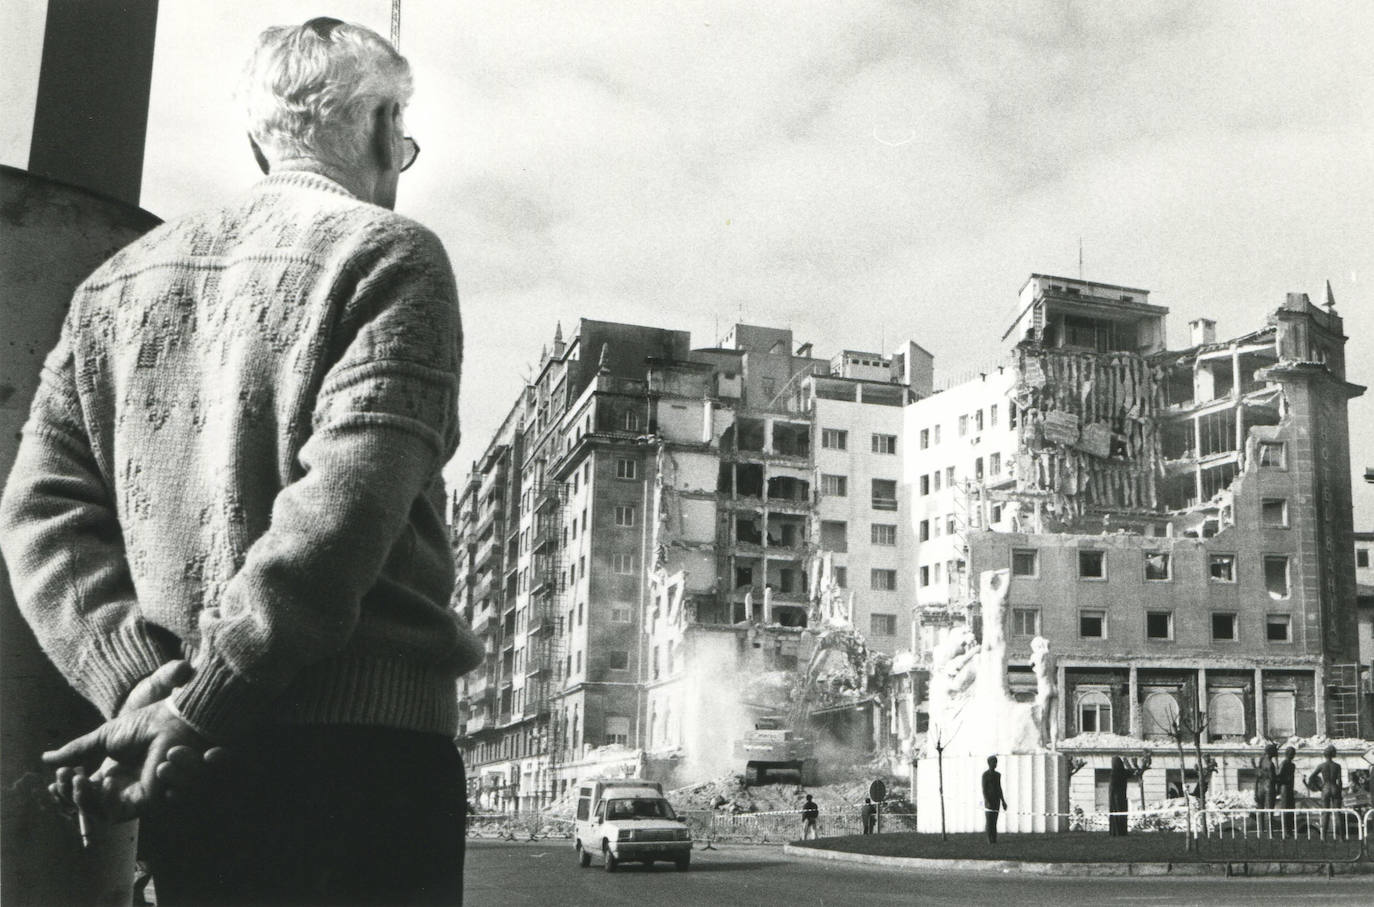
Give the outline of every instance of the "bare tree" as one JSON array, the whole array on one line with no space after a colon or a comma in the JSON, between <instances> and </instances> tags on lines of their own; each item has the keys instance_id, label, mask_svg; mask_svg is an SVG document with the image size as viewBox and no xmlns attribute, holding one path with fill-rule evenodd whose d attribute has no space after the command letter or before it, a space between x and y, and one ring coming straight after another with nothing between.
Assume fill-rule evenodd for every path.
<instances>
[{"instance_id":1,"label":"bare tree","mask_svg":"<svg viewBox=\"0 0 1374 907\"><path fill-rule=\"evenodd\" d=\"M1184 719L1177 709L1170 717L1167 731L1177 746L1180 763L1180 771L1183 772L1186 758L1184 748L1184 740L1190 737L1194 747L1198 782L1196 788L1199 804L1202 831L1206 835L1207 827L1206 805L1209 776L1215 765L1214 759L1209 767L1204 761L1201 746L1201 738L1209 721L1195 704L1190 719ZM1192 800L1185 788L1184 793L1187 815L1187 825L1186 846L1189 851L1196 849L1192 818Z\"/></svg>"}]
</instances>

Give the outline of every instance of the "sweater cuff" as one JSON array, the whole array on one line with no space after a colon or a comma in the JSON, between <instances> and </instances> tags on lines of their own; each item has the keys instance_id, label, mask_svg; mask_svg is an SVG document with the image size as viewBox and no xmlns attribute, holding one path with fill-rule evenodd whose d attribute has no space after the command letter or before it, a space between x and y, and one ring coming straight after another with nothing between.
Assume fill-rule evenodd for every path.
<instances>
[{"instance_id":1,"label":"sweater cuff","mask_svg":"<svg viewBox=\"0 0 1374 907\"><path fill-rule=\"evenodd\" d=\"M260 720L267 710L272 698L268 691L242 677L212 651L197 667L193 679L174 693L171 702L183 720L212 742L223 742L241 734Z\"/></svg>"},{"instance_id":2,"label":"sweater cuff","mask_svg":"<svg viewBox=\"0 0 1374 907\"><path fill-rule=\"evenodd\" d=\"M146 625L140 624L120 628L110 635L94 639L83 660L84 694L106 718L113 717L135 685L178 654L164 650L147 630Z\"/></svg>"}]
</instances>

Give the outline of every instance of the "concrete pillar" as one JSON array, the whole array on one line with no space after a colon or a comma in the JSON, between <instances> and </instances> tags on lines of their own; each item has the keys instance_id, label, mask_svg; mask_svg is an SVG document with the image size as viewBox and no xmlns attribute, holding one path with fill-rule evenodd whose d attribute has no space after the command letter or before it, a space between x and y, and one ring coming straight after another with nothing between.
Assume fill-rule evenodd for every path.
<instances>
[{"instance_id":1,"label":"concrete pillar","mask_svg":"<svg viewBox=\"0 0 1374 907\"><path fill-rule=\"evenodd\" d=\"M1057 739L1061 740L1065 739L1067 732L1067 710L1072 707L1069 701L1068 691L1066 687L1066 666L1062 663L1058 666L1056 682L1059 693L1059 705L1056 718L1058 724Z\"/></svg>"},{"instance_id":2,"label":"concrete pillar","mask_svg":"<svg viewBox=\"0 0 1374 907\"><path fill-rule=\"evenodd\" d=\"M1263 670L1257 666L1254 670L1254 702L1255 736L1265 737L1265 710L1263 680Z\"/></svg>"},{"instance_id":3,"label":"concrete pillar","mask_svg":"<svg viewBox=\"0 0 1374 907\"><path fill-rule=\"evenodd\" d=\"M1204 667L1198 669L1197 684L1197 697L1198 709L1203 720L1207 720L1208 714L1207 669ZM1206 738L1204 734L1204 742L1206 742Z\"/></svg>"},{"instance_id":4,"label":"concrete pillar","mask_svg":"<svg viewBox=\"0 0 1374 907\"><path fill-rule=\"evenodd\" d=\"M1130 665L1129 670L1128 690L1129 704L1129 735L1139 739L1143 739L1143 729L1140 712L1138 669L1136 665Z\"/></svg>"},{"instance_id":5,"label":"concrete pillar","mask_svg":"<svg viewBox=\"0 0 1374 907\"><path fill-rule=\"evenodd\" d=\"M1316 733L1320 735L1327 734L1326 712L1325 661L1317 663L1314 672L1314 702Z\"/></svg>"},{"instance_id":6,"label":"concrete pillar","mask_svg":"<svg viewBox=\"0 0 1374 907\"><path fill-rule=\"evenodd\" d=\"M767 453L774 453L774 440L773 436L774 430L774 420L770 417L764 418L764 435L763 450Z\"/></svg>"}]
</instances>

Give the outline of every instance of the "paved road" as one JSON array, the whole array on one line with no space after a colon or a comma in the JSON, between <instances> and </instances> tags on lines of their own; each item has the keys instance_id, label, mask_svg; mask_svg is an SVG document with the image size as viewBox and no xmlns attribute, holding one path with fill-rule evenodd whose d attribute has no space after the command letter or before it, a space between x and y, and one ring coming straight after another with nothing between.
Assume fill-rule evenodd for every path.
<instances>
[{"instance_id":1,"label":"paved road","mask_svg":"<svg viewBox=\"0 0 1374 907\"><path fill-rule=\"evenodd\" d=\"M599 858L589 870L577 867L572 846L564 842L516 843L469 840L465 903L471 907L504 907L508 905L628 905L662 907L677 905L787 905L923 905L1006 904L1019 906L1079 904L1158 905L1276 905L1368 905L1374 902L1374 876L1243 879L1048 878L972 873L922 873L796 860L783 855L780 847L729 844L717 851L694 851L692 870L679 874L670 866L628 866L609 876L601 870Z\"/></svg>"}]
</instances>

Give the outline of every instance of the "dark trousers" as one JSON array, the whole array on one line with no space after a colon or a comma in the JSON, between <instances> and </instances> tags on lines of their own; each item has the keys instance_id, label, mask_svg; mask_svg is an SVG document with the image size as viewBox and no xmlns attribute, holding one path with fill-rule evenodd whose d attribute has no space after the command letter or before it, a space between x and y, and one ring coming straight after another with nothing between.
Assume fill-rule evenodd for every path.
<instances>
[{"instance_id":1,"label":"dark trousers","mask_svg":"<svg viewBox=\"0 0 1374 907\"><path fill-rule=\"evenodd\" d=\"M161 809L141 822L142 845L153 875L159 905L461 905L465 835L466 783L461 757L447 736L379 728L305 726L276 727L234 744L232 764L213 772L203 791Z\"/></svg>"},{"instance_id":2,"label":"dark trousers","mask_svg":"<svg viewBox=\"0 0 1374 907\"><path fill-rule=\"evenodd\" d=\"M986 832L989 843L996 843L997 839L997 829L999 814L999 810L991 809L985 809Z\"/></svg>"}]
</instances>

